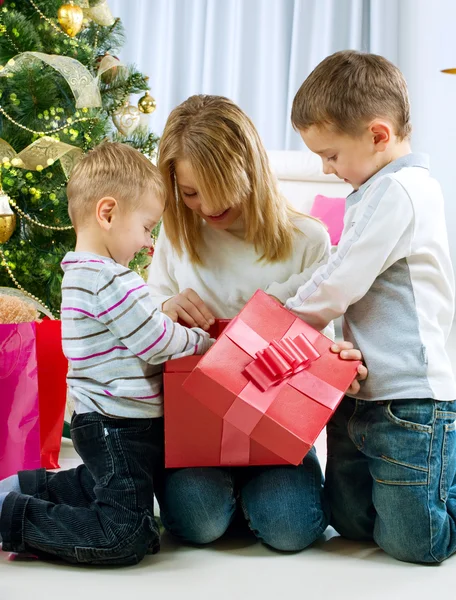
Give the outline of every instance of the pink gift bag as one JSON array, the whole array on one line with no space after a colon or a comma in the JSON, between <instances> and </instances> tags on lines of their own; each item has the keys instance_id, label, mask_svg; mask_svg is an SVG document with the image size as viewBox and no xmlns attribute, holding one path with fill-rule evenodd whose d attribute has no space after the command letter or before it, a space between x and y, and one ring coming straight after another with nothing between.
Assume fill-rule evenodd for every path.
<instances>
[{"instance_id":1,"label":"pink gift bag","mask_svg":"<svg viewBox=\"0 0 456 600\"><path fill-rule=\"evenodd\" d=\"M18 324L0 324L0 479L4 479L22 469L32 469L39 468L41 464L40 455L40 431L37 364L36 351L36 328L35 323L22 323Z\"/></svg>"}]
</instances>

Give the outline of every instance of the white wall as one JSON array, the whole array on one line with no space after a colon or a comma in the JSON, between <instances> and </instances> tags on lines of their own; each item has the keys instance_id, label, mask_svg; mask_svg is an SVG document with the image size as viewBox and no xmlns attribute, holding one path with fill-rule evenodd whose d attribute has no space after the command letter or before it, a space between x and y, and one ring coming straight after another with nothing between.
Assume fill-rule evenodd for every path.
<instances>
[{"instance_id":1,"label":"white wall","mask_svg":"<svg viewBox=\"0 0 456 600\"><path fill-rule=\"evenodd\" d=\"M414 128L412 143L413 150L425 152L431 155L431 172L441 183L445 198L450 247L454 266L456 267L456 75L441 74L441 68L456 68L456 0L399 0L400 10L398 65L402 70L408 82L412 106L412 121Z\"/></svg>"},{"instance_id":2,"label":"white wall","mask_svg":"<svg viewBox=\"0 0 456 600\"><path fill-rule=\"evenodd\" d=\"M385 55L402 69L409 85L412 105L413 149L431 154L431 173L441 182L445 197L451 253L456 268L456 75L441 74L440 69L456 66L456 0L108 0L113 14L122 18L126 31L126 44L120 56L126 62L135 62L142 71L150 75L152 94L157 97L158 109L149 119L149 126L159 135L170 110L192 93L220 93L229 95L252 117L268 149L302 148L302 143L294 130L285 136L286 126L289 130L289 105L284 111L282 90L286 76L290 78L287 98L292 98L303 78L328 54L342 48L357 47ZM242 20L243 28L228 43L226 37L236 18ZM260 57L261 70L267 69L267 77L262 79L253 68L252 56ZM227 84L237 64L239 69L239 82L231 89ZM241 51L251 37L267 46L251 44L250 52ZM201 63L209 64L207 77L199 78ZM292 14L292 26L283 24ZM291 39L293 52L288 54Z\"/></svg>"}]
</instances>

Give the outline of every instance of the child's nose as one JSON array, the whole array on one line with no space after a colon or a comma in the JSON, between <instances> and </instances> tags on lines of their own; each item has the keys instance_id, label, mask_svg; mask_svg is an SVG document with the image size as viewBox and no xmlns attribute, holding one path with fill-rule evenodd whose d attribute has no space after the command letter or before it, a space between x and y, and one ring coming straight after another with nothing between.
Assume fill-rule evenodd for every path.
<instances>
[{"instance_id":1,"label":"child's nose","mask_svg":"<svg viewBox=\"0 0 456 600\"><path fill-rule=\"evenodd\" d=\"M323 161L323 170L324 174L331 174L334 172L332 167L328 162L324 161Z\"/></svg>"}]
</instances>

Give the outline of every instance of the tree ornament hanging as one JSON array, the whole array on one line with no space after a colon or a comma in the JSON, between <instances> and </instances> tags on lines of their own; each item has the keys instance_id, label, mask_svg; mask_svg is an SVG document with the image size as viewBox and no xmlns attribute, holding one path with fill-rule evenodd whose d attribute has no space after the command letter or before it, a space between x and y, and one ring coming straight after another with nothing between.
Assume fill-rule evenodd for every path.
<instances>
[{"instance_id":1,"label":"tree ornament hanging","mask_svg":"<svg viewBox=\"0 0 456 600\"><path fill-rule=\"evenodd\" d=\"M9 203L9 198L0 187L0 244L7 242L15 231L16 223L16 216L12 210Z\"/></svg>"},{"instance_id":2,"label":"tree ornament hanging","mask_svg":"<svg viewBox=\"0 0 456 600\"><path fill-rule=\"evenodd\" d=\"M140 120L140 112L137 107L130 104L128 100L126 103L117 110L114 113L112 117L114 124L120 133L125 136L131 135L139 124Z\"/></svg>"},{"instance_id":3,"label":"tree ornament hanging","mask_svg":"<svg viewBox=\"0 0 456 600\"><path fill-rule=\"evenodd\" d=\"M111 55L107 52L103 55L99 55L96 59L97 68L100 78L104 84L111 84L116 77L118 73L118 69L123 66L117 56ZM107 70L105 65L108 66Z\"/></svg>"},{"instance_id":4,"label":"tree ornament hanging","mask_svg":"<svg viewBox=\"0 0 456 600\"><path fill-rule=\"evenodd\" d=\"M150 114L154 112L156 108L156 100L150 95L148 91L146 91L144 96L139 99L138 104L138 108L141 112L146 114Z\"/></svg>"},{"instance_id":5,"label":"tree ornament hanging","mask_svg":"<svg viewBox=\"0 0 456 600\"><path fill-rule=\"evenodd\" d=\"M76 5L71 0L69 3L61 6L58 10L58 21L64 32L71 37L75 37L80 31L83 24L84 14L82 8Z\"/></svg>"},{"instance_id":6,"label":"tree ornament hanging","mask_svg":"<svg viewBox=\"0 0 456 600\"><path fill-rule=\"evenodd\" d=\"M113 16L110 10L108 5L107 0L103 0L95 5L84 9L85 16L89 18L93 21L99 25L104 26L112 26L116 20Z\"/></svg>"}]
</instances>

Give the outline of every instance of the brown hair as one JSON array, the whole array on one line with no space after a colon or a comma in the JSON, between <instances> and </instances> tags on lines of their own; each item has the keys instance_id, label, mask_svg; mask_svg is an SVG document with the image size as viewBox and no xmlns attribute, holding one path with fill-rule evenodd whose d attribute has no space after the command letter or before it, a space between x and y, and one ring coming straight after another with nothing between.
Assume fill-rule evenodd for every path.
<instances>
[{"instance_id":1,"label":"brown hair","mask_svg":"<svg viewBox=\"0 0 456 600\"><path fill-rule=\"evenodd\" d=\"M335 128L338 132L355 136L359 135L366 124L376 118L388 118L393 124L397 136L401 141L411 135L410 106L406 81L400 70L388 60L382 56L350 50L345 50L331 55L322 61L305 80L298 91L293 102L291 120L295 128L304 131L313 125L325 125Z\"/></svg>"},{"instance_id":2,"label":"brown hair","mask_svg":"<svg viewBox=\"0 0 456 600\"><path fill-rule=\"evenodd\" d=\"M114 197L117 201L131 209L136 207L142 194L148 189L163 199L167 196L164 184L158 169L140 152L126 144L114 142L103 142L85 155L72 171L67 187L68 207L71 220L75 228L84 223L99 199L108 196Z\"/></svg>"},{"instance_id":3,"label":"brown hair","mask_svg":"<svg viewBox=\"0 0 456 600\"><path fill-rule=\"evenodd\" d=\"M182 201L175 177L175 161L187 159L191 165L197 181L199 194L215 213L234 206L241 207L245 225L245 240L252 243L263 259L271 262L284 260L290 256L292 249L294 228L293 217L298 214L280 193L265 150L253 123L241 109L229 99L219 96L197 95L189 98L172 111L168 119L159 145L158 166L167 186L168 201L163 220L167 235L172 245L180 255L185 248L192 262L201 264L200 250L202 241L200 229L203 220Z\"/></svg>"}]
</instances>

